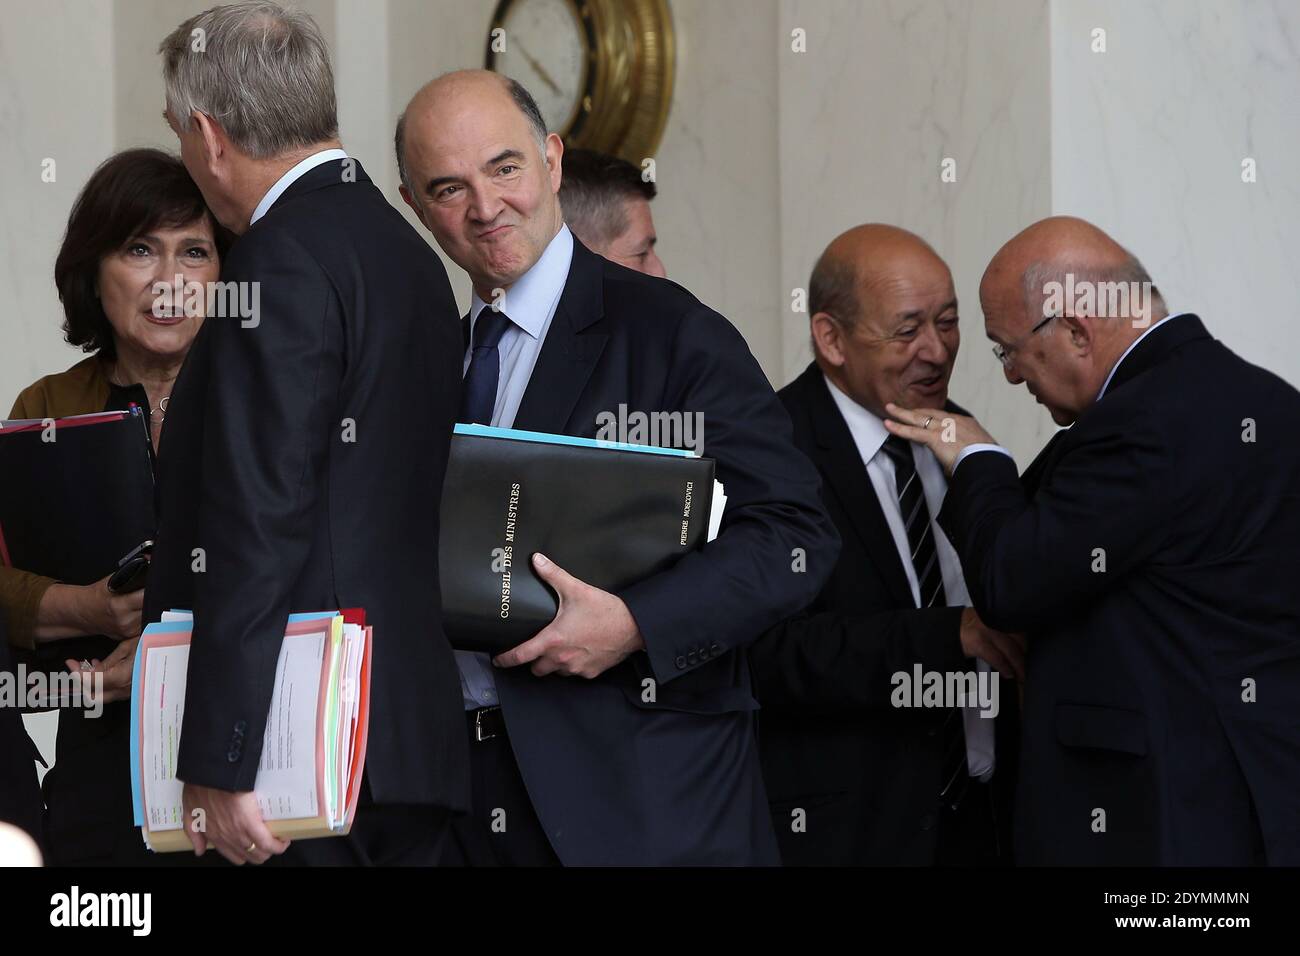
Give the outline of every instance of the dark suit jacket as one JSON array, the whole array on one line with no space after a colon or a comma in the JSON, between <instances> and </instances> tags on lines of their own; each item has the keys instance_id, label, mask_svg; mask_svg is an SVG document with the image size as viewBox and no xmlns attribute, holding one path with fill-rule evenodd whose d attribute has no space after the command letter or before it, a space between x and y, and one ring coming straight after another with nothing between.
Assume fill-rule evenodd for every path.
<instances>
[{"instance_id":1,"label":"dark suit jacket","mask_svg":"<svg viewBox=\"0 0 1300 956\"><path fill-rule=\"evenodd\" d=\"M753 700L744 649L767 627L812 599L830 569L839 543L818 501L816 472L790 442L789 420L737 329L676 284L627 270L592 253L576 241L563 293L514 422L516 428L594 438L601 411L703 413L704 454L714 458L729 500L720 536L667 571L620 592L643 634L646 648L592 681L533 676L527 667L496 671L498 691L516 757L535 810L558 856L566 864L775 864L777 860L753 733ZM804 551L806 571L794 571L796 548ZM653 701L643 691L645 678L654 680Z\"/></svg>"},{"instance_id":2,"label":"dark suit jacket","mask_svg":"<svg viewBox=\"0 0 1300 956\"><path fill-rule=\"evenodd\" d=\"M195 618L178 778L227 790L251 790L257 771L276 663L288 613L363 606L374 629L370 734L365 772L375 803L420 803L460 809L468 807L467 753L458 674L441 625L437 559L440 495L451 429L459 406L461 344L457 310L441 261L356 165L354 182L340 162L328 162L300 177L238 241L221 269L223 281L260 282L260 324L246 329L237 318L207 318L174 388L159 456L159 528L146 601L146 622L170 607L193 607ZM205 550L206 571L192 572L194 548Z\"/></svg>"},{"instance_id":3,"label":"dark suit jacket","mask_svg":"<svg viewBox=\"0 0 1300 956\"><path fill-rule=\"evenodd\" d=\"M917 609L900 557L862 458L815 362L778 394L792 418L796 445L812 459L822 477L822 498L844 544L824 591L804 611L772 628L750 651L760 712L761 755L783 859L787 865L929 865L935 862L938 831L937 796L943 786L943 739L938 731L947 711L891 707L892 675L920 665L924 671L972 671L975 662L964 656L959 640L961 607ZM1013 779L1014 737L997 739L996 791L1003 793L1002 781ZM1015 711L1015 684L1001 684L999 726ZM804 830L793 829L794 810L803 809Z\"/></svg>"},{"instance_id":4,"label":"dark suit jacket","mask_svg":"<svg viewBox=\"0 0 1300 956\"><path fill-rule=\"evenodd\" d=\"M1243 361L1210 336L1197 316L1181 316L1153 329L1119 365L1104 397L1055 438L1028 473L1032 490L1026 493L1009 458L995 452L974 453L956 469L940 521L959 548L975 607L992 626L1026 632L1029 638L1021 783L1017 801L1016 854L1023 863L1224 865L1300 863L1300 591L1294 579L1300 551L1300 394L1279 378Z\"/></svg>"}]
</instances>

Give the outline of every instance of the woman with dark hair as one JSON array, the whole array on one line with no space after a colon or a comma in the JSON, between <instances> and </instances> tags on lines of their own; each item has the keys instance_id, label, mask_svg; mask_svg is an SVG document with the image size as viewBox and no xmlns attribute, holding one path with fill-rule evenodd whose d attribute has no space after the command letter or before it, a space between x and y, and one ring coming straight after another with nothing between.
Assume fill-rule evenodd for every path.
<instances>
[{"instance_id":1,"label":"woman with dark hair","mask_svg":"<svg viewBox=\"0 0 1300 956\"><path fill-rule=\"evenodd\" d=\"M92 354L62 373L45 376L18 394L10 419L44 419L139 406L148 414L153 448L159 450L171 387L203 320L203 295L159 296L156 284L191 291L218 278L221 258L231 237L214 219L179 159L156 149L132 149L113 156L95 171L74 203L55 267L55 281L63 307L65 340ZM66 708L59 713L54 766L44 778L46 848L50 864L141 863L149 857L133 824L129 771L129 704L132 657L141 629L142 591L115 595L107 589L108 578L80 587L13 568L0 567L0 606L7 619L10 643L45 669L52 664L104 676L104 713L94 720L82 709ZM70 638L83 638L75 643L49 644ZM78 656L62 661L74 646Z\"/></svg>"}]
</instances>

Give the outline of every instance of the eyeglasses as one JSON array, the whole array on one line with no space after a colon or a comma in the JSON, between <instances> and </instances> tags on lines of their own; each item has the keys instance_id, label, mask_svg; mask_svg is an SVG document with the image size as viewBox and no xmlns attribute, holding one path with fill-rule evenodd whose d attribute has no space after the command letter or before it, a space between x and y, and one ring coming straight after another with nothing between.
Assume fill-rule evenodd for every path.
<instances>
[{"instance_id":1,"label":"eyeglasses","mask_svg":"<svg viewBox=\"0 0 1300 956\"><path fill-rule=\"evenodd\" d=\"M1025 342L1056 317L1054 313L1044 318L1014 344L1006 346L996 345L992 347L993 354L1005 368L1010 368L1014 359L1014 354Z\"/></svg>"}]
</instances>

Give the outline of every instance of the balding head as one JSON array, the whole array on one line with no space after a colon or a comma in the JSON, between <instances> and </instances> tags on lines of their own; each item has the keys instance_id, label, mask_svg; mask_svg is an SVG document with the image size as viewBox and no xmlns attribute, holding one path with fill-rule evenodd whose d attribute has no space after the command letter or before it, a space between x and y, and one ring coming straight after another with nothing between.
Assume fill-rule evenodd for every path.
<instances>
[{"instance_id":1,"label":"balding head","mask_svg":"<svg viewBox=\"0 0 1300 956\"><path fill-rule=\"evenodd\" d=\"M987 334L1005 354L1004 371L1013 385L1023 381L1058 424L1071 424L1095 399L1107 375L1130 344L1167 311L1142 264L1101 229L1079 218L1060 216L1035 223L1008 241L991 260L979 287Z\"/></svg>"},{"instance_id":2,"label":"balding head","mask_svg":"<svg viewBox=\"0 0 1300 956\"><path fill-rule=\"evenodd\" d=\"M866 224L852 228L834 239L818 260L811 277L809 299L813 347L818 362L832 382L856 402L881 417L889 401L908 407L941 406L946 401L948 383L959 345L957 306L951 275L945 263L923 239L903 229L885 224Z\"/></svg>"},{"instance_id":3,"label":"balding head","mask_svg":"<svg viewBox=\"0 0 1300 956\"><path fill-rule=\"evenodd\" d=\"M445 253L469 273L478 295L489 300L495 288L508 288L536 262L563 223L558 198L563 148L558 136L546 134L544 122L531 96L519 83L487 70L468 70L444 74L419 89L398 121L395 137L403 197L433 234Z\"/></svg>"}]
</instances>

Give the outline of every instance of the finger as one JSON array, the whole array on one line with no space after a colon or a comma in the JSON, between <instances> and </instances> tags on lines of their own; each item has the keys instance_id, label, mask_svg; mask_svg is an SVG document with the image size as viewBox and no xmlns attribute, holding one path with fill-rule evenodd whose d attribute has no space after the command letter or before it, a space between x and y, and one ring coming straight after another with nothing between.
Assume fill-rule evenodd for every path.
<instances>
[{"instance_id":1,"label":"finger","mask_svg":"<svg viewBox=\"0 0 1300 956\"><path fill-rule=\"evenodd\" d=\"M938 420L948 414L942 410L929 408L908 409L893 403L886 403L885 408L891 418L905 425L922 426L927 419Z\"/></svg>"},{"instance_id":2,"label":"finger","mask_svg":"<svg viewBox=\"0 0 1300 956\"><path fill-rule=\"evenodd\" d=\"M543 581L552 586L560 596L562 605L564 597L572 594L578 589L584 586L584 582L570 574L539 551L531 555L534 568Z\"/></svg>"},{"instance_id":3,"label":"finger","mask_svg":"<svg viewBox=\"0 0 1300 956\"><path fill-rule=\"evenodd\" d=\"M999 645L1001 651L1014 670L1015 680L1022 680L1024 673L1024 653L1023 648L1019 646L1007 635L999 633L994 639Z\"/></svg>"},{"instance_id":4,"label":"finger","mask_svg":"<svg viewBox=\"0 0 1300 956\"><path fill-rule=\"evenodd\" d=\"M272 854L262 848L259 843L256 849L248 852L247 857L250 863L257 865L263 864L271 858Z\"/></svg>"},{"instance_id":5,"label":"finger","mask_svg":"<svg viewBox=\"0 0 1300 956\"><path fill-rule=\"evenodd\" d=\"M244 865L245 860L242 854L218 843L216 849L220 855L233 865L240 866Z\"/></svg>"},{"instance_id":6,"label":"finger","mask_svg":"<svg viewBox=\"0 0 1300 956\"><path fill-rule=\"evenodd\" d=\"M258 810L259 815L249 828L250 841L244 845L256 844L257 850L248 852L254 857L261 853L263 858L254 862L264 862L271 854L280 855L289 847L289 841L282 840L274 836L261 818Z\"/></svg>"},{"instance_id":7,"label":"finger","mask_svg":"<svg viewBox=\"0 0 1300 956\"><path fill-rule=\"evenodd\" d=\"M1020 680L1023 670L1021 659L1013 645L1009 642L999 633L995 633L990 637L991 645L997 647L997 652L1010 672L1004 672L1003 676L1009 679Z\"/></svg>"},{"instance_id":8,"label":"finger","mask_svg":"<svg viewBox=\"0 0 1300 956\"><path fill-rule=\"evenodd\" d=\"M549 625L532 638L517 646L493 658L494 665L500 667L512 667L531 662L542 656L548 646L550 639Z\"/></svg>"},{"instance_id":9,"label":"finger","mask_svg":"<svg viewBox=\"0 0 1300 956\"><path fill-rule=\"evenodd\" d=\"M983 660L1004 677L1011 680L1014 676L1014 669L1006 656L995 643L986 639L976 656Z\"/></svg>"},{"instance_id":10,"label":"finger","mask_svg":"<svg viewBox=\"0 0 1300 956\"><path fill-rule=\"evenodd\" d=\"M556 672L562 670L562 666L560 662L548 655L543 655L535 661L530 669L534 676L543 677Z\"/></svg>"},{"instance_id":11,"label":"finger","mask_svg":"<svg viewBox=\"0 0 1300 956\"><path fill-rule=\"evenodd\" d=\"M123 596L125 608L131 611L141 610L143 606L143 601L145 592L143 588L128 593Z\"/></svg>"},{"instance_id":12,"label":"finger","mask_svg":"<svg viewBox=\"0 0 1300 956\"><path fill-rule=\"evenodd\" d=\"M206 851L207 845L207 841L204 833L198 830L193 826L186 826L184 829L194 850L195 856L201 856Z\"/></svg>"},{"instance_id":13,"label":"finger","mask_svg":"<svg viewBox=\"0 0 1300 956\"><path fill-rule=\"evenodd\" d=\"M884 419L883 423L888 431L909 441L932 447L937 441L939 433L933 430L927 430L916 426L906 425L890 419Z\"/></svg>"}]
</instances>

